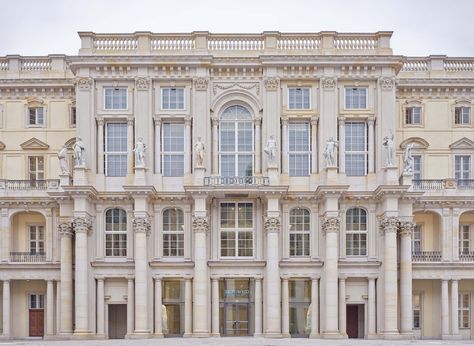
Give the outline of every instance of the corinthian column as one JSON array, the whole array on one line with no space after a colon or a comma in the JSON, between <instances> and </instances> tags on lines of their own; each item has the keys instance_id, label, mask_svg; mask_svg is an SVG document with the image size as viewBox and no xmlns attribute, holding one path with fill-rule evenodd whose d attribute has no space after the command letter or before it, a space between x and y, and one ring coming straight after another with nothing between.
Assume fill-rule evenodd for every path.
<instances>
[{"instance_id":1,"label":"corinthian column","mask_svg":"<svg viewBox=\"0 0 474 346\"><path fill-rule=\"evenodd\" d=\"M266 248L267 262L265 270L265 282L266 280L264 297L266 300L266 312L265 317L266 321L265 326L265 336L274 337L281 336L281 308L280 304L281 300L281 288L279 270L279 244L280 218L271 216L273 217L266 217L264 225L266 236Z\"/></svg>"},{"instance_id":2,"label":"corinthian column","mask_svg":"<svg viewBox=\"0 0 474 346\"><path fill-rule=\"evenodd\" d=\"M206 337L209 335L208 314L208 280L209 282L207 263L207 242L206 240L209 229L209 225L207 217L203 216L194 216L192 225L195 236L195 245L194 254L195 258L194 277L194 288L193 292L194 296L193 303L194 303L193 314L193 336L202 337Z\"/></svg>"},{"instance_id":3,"label":"corinthian column","mask_svg":"<svg viewBox=\"0 0 474 346\"><path fill-rule=\"evenodd\" d=\"M325 304L323 320L324 318L324 330L321 331L324 338L341 337L338 328L338 236L340 225L340 220L336 217L328 217L323 220L322 227L323 233L325 236L325 260L323 274L324 272L324 279L321 283L325 286L324 293L324 300L323 304Z\"/></svg>"},{"instance_id":4,"label":"corinthian column","mask_svg":"<svg viewBox=\"0 0 474 346\"><path fill-rule=\"evenodd\" d=\"M134 334L146 334L150 333L148 321L148 277L147 273L148 269L147 256L147 237L150 232L150 222L148 218L144 217L135 217L132 223L135 236L135 291L135 327Z\"/></svg>"},{"instance_id":5,"label":"corinthian column","mask_svg":"<svg viewBox=\"0 0 474 346\"><path fill-rule=\"evenodd\" d=\"M73 220L73 225L76 237L75 246L75 327L74 334L78 336L90 333L89 324L89 296L88 291L89 287L88 282L88 252L87 239L92 227L92 223L90 219L86 217L78 217Z\"/></svg>"},{"instance_id":6,"label":"corinthian column","mask_svg":"<svg viewBox=\"0 0 474 346\"><path fill-rule=\"evenodd\" d=\"M413 334L412 328L413 330L412 289L412 255L411 253L412 235L415 225L413 222L402 222L400 225L401 247L400 262L400 296L401 318L400 325L401 329L401 333L410 336Z\"/></svg>"},{"instance_id":7,"label":"corinthian column","mask_svg":"<svg viewBox=\"0 0 474 346\"><path fill-rule=\"evenodd\" d=\"M71 334L73 331L73 321L72 317L73 309L72 302L73 304L73 282L72 259L72 242L73 232L71 223L60 223L58 226L58 231L61 238L60 267L60 292L58 293L60 296L60 316L58 320L60 321L60 327L59 329L61 334Z\"/></svg>"},{"instance_id":8,"label":"corinthian column","mask_svg":"<svg viewBox=\"0 0 474 346\"><path fill-rule=\"evenodd\" d=\"M381 228L382 232L385 236L384 247L384 261L383 265L384 271L384 323L384 329L383 334L389 338L392 336L398 335L397 322L397 298L398 300L397 291L397 233L399 226L399 220L395 217L384 217L381 222Z\"/></svg>"}]
</instances>

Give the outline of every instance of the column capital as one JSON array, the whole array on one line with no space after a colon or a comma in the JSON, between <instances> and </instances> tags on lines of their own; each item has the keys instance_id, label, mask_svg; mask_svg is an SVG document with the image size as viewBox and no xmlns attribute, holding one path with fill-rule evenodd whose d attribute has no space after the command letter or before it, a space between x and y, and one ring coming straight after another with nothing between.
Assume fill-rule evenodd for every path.
<instances>
[{"instance_id":1,"label":"column capital","mask_svg":"<svg viewBox=\"0 0 474 346\"><path fill-rule=\"evenodd\" d=\"M73 219L73 227L74 231L76 234L81 233L89 234L91 232L92 228L92 221L90 218L86 217L77 217Z\"/></svg>"},{"instance_id":2,"label":"column capital","mask_svg":"<svg viewBox=\"0 0 474 346\"><path fill-rule=\"evenodd\" d=\"M149 218L147 217L134 217L132 221L132 226L135 233L144 233L148 236L150 233L151 228L151 224Z\"/></svg>"},{"instance_id":3,"label":"column capital","mask_svg":"<svg viewBox=\"0 0 474 346\"><path fill-rule=\"evenodd\" d=\"M139 77L135 79L135 88L138 90L145 91L149 89L150 81L150 79L149 78Z\"/></svg>"},{"instance_id":4,"label":"column capital","mask_svg":"<svg viewBox=\"0 0 474 346\"><path fill-rule=\"evenodd\" d=\"M338 124L340 125L344 125L346 118L345 116L338 116Z\"/></svg>"},{"instance_id":5,"label":"column capital","mask_svg":"<svg viewBox=\"0 0 474 346\"><path fill-rule=\"evenodd\" d=\"M206 216L193 216L192 223L192 228L195 233L202 233L207 234L209 230L209 226L208 217Z\"/></svg>"},{"instance_id":6,"label":"column capital","mask_svg":"<svg viewBox=\"0 0 474 346\"><path fill-rule=\"evenodd\" d=\"M403 238L403 236L407 236L411 237L412 234L415 228L416 224L410 221L406 222L400 222L399 231L400 234Z\"/></svg>"},{"instance_id":7,"label":"column capital","mask_svg":"<svg viewBox=\"0 0 474 346\"><path fill-rule=\"evenodd\" d=\"M128 275L124 277L128 280L126 281L133 281L134 280L134 276L132 275Z\"/></svg>"},{"instance_id":8,"label":"column capital","mask_svg":"<svg viewBox=\"0 0 474 346\"><path fill-rule=\"evenodd\" d=\"M322 226L323 234L325 235L328 233L338 233L339 231L340 225L340 221L338 217L325 217L327 218L323 218Z\"/></svg>"},{"instance_id":9,"label":"column capital","mask_svg":"<svg viewBox=\"0 0 474 346\"><path fill-rule=\"evenodd\" d=\"M379 277L376 275L368 275L367 278L369 281L371 280L375 280Z\"/></svg>"},{"instance_id":10,"label":"column capital","mask_svg":"<svg viewBox=\"0 0 474 346\"><path fill-rule=\"evenodd\" d=\"M218 126L219 122L219 117L217 116L212 116L211 119L212 126Z\"/></svg>"},{"instance_id":11,"label":"column capital","mask_svg":"<svg viewBox=\"0 0 474 346\"><path fill-rule=\"evenodd\" d=\"M220 278L220 276L216 275L211 275L211 280L214 281L218 281Z\"/></svg>"},{"instance_id":12,"label":"column capital","mask_svg":"<svg viewBox=\"0 0 474 346\"><path fill-rule=\"evenodd\" d=\"M375 117L371 116L370 116L367 121L369 125L372 125L373 126L375 122Z\"/></svg>"},{"instance_id":13,"label":"column capital","mask_svg":"<svg viewBox=\"0 0 474 346\"><path fill-rule=\"evenodd\" d=\"M337 82L337 78L333 77L325 77L321 78L321 84L323 89L329 90L333 90L336 88Z\"/></svg>"},{"instance_id":14,"label":"column capital","mask_svg":"<svg viewBox=\"0 0 474 346\"><path fill-rule=\"evenodd\" d=\"M287 125L289 120L288 117L289 116L281 116L280 119L281 119L281 123L284 125Z\"/></svg>"},{"instance_id":15,"label":"column capital","mask_svg":"<svg viewBox=\"0 0 474 346\"><path fill-rule=\"evenodd\" d=\"M198 77L193 79L195 89L198 90L206 91L208 89L209 79L204 77Z\"/></svg>"},{"instance_id":16,"label":"column capital","mask_svg":"<svg viewBox=\"0 0 474 346\"><path fill-rule=\"evenodd\" d=\"M274 91L278 90L279 85L280 81L279 78L275 77L266 77L264 80L264 85L266 90L269 91Z\"/></svg>"},{"instance_id":17,"label":"column capital","mask_svg":"<svg viewBox=\"0 0 474 346\"><path fill-rule=\"evenodd\" d=\"M161 126L162 120L160 115L154 115L153 118L155 125L156 126Z\"/></svg>"},{"instance_id":18,"label":"column capital","mask_svg":"<svg viewBox=\"0 0 474 346\"><path fill-rule=\"evenodd\" d=\"M348 275L344 274L340 274L339 276L339 280L340 280L344 281L348 279Z\"/></svg>"},{"instance_id":19,"label":"column capital","mask_svg":"<svg viewBox=\"0 0 474 346\"><path fill-rule=\"evenodd\" d=\"M318 122L319 118L316 114L315 116L312 116L310 120L310 124L313 126L316 126Z\"/></svg>"},{"instance_id":20,"label":"column capital","mask_svg":"<svg viewBox=\"0 0 474 346\"><path fill-rule=\"evenodd\" d=\"M313 281L317 281L320 280L320 275L313 275L309 278Z\"/></svg>"},{"instance_id":21,"label":"column capital","mask_svg":"<svg viewBox=\"0 0 474 346\"><path fill-rule=\"evenodd\" d=\"M96 278L95 279L98 281L105 281L105 276L103 275L98 275L94 277Z\"/></svg>"},{"instance_id":22,"label":"column capital","mask_svg":"<svg viewBox=\"0 0 474 346\"><path fill-rule=\"evenodd\" d=\"M59 223L57 227L59 233L61 237L70 237L70 239L73 235L73 228L71 223L69 222L62 222L64 223Z\"/></svg>"},{"instance_id":23,"label":"column capital","mask_svg":"<svg viewBox=\"0 0 474 346\"><path fill-rule=\"evenodd\" d=\"M450 280L450 278L443 278L439 279L443 282L444 282L448 283Z\"/></svg>"},{"instance_id":24,"label":"column capital","mask_svg":"<svg viewBox=\"0 0 474 346\"><path fill-rule=\"evenodd\" d=\"M280 229L280 218L278 217L272 217L266 216L264 222L264 229L266 233L279 233Z\"/></svg>"},{"instance_id":25,"label":"column capital","mask_svg":"<svg viewBox=\"0 0 474 346\"><path fill-rule=\"evenodd\" d=\"M93 84L93 79L89 77L79 77L81 78L76 78L75 83L78 89L82 91L87 91L91 89Z\"/></svg>"},{"instance_id":26,"label":"column capital","mask_svg":"<svg viewBox=\"0 0 474 346\"><path fill-rule=\"evenodd\" d=\"M154 280L157 281L161 281L165 278L161 275L153 275Z\"/></svg>"},{"instance_id":27,"label":"column capital","mask_svg":"<svg viewBox=\"0 0 474 346\"><path fill-rule=\"evenodd\" d=\"M192 117L190 116L186 116L184 119L185 126L191 126L192 122Z\"/></svg>"},{"instance_id":28,"label":"column capital","mask_svg":"<svg viewBox=\"0 0 474 346\"><path fill-rule=\"evenodd\" d=\"M398 231L400 223L399 219L396 217L383 217L380 221L380 230L382 234L392 233L396 233Z\"/></svg>"},{"instance_id":29,"label":"column capital","mask_svg":"<svg viewBox=\"0 0 474 346\"><path fill-rule=\"evenodd\" d=\"M133 126L134 124L134 118L132 117L128 117L127 120L127 125L129 126Z\"/></svg>"},{"instance_id":30,"label":"column capital","mask_svg":"<svg viewBox=\"0 0 474 346\"><path fill-rule=\"evenodd\" d=\"M262 125L261 124L261 122L263 118L261 114L259 114L255 116L254 120L254 124L258 126Z\"/></svg>"}]
</instances>

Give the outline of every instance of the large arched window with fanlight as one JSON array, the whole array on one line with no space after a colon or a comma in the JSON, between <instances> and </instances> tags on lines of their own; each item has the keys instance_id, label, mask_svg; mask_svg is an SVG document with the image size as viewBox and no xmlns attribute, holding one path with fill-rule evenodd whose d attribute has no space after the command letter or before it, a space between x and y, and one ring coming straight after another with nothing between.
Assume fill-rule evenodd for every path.
<instances>
[{"instance_id":1,"label":"large arched window with fanlight","mask_svg":"<svg viewBox=\"0 0 474 346\"><path fill-rule=\"evenodd\" d=\"M254 126L252 116L248 109L239 105L234 105L225 109L220 118L219 130L220 134L219 147L220 175L224 177L235 177L252 176L254 168Z\"/></svg>"}]
</instances>

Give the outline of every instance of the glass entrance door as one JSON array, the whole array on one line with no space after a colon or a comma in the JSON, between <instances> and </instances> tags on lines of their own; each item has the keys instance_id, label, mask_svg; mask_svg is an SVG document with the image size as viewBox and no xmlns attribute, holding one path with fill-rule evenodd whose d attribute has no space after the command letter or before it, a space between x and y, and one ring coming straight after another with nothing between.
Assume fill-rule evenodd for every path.
<instances>
[{"instance_id":1,"label":"glass entrance door","mask_svg":"<svg viewBox=\"0 0 474 346\"><path fill-rule=\"evenodd\" d=\"M226 303L225 306L225 329L224 333L228 336L244 336L249 335L249 321L248 304L244 303Z\"/></svg>"}]
</instances>

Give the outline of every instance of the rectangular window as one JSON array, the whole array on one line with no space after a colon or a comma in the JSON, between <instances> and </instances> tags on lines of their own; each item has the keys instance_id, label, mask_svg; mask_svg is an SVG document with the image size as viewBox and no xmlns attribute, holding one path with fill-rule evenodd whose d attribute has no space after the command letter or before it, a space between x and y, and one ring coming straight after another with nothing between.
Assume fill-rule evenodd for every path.
<instances>
[{"instance_id":1,"label":"rectangular window","mask_svg":"<svg viewBox=\"0 0 474 346\"><path fill-rule=\"evenodd\" d=\"M407 107L405 111L405 123L408 125L417 125L422 124L422 108L420 107Z\"/></svg>"},{"instance_id":2,"label":"rectangular window","mask_svg":"<svg viewBox=\"0 0 474 346\"><path fill-rule=\"evenodd\" d=\"M126 110L128 107L128 89L125 87L118 88L104 88L104 105L106 110Z\"/></svg>"},{"instance_id":3,"label":"rectangular window","mask_svg":"<svg viewBox=\"0 0 474 346\"><path fill-rule=\"evenodd\" d=\"M345 109L367 109L367 93L368 89L366 88L345 88Z\"/></svg>"},{"instance_id":4,"label":"rectangular window","mask_svg":"<svg viewBox=\"0 0 474 346\"><path fill-rule=\"evenodd\" d=\"M420 293L417 293L413 294L413 328L418 330L421 329L422 321L422 296Z\"/></svg>"},{"instance_id":5,"label":"rectangular window","mask_svg":"<svg viewBox=\"0 0 474 346\"><path fill-rule=\"evenodd\" d=\"M36 294L30 294L29 297L29 309L44 309L44 295Z\"/></svg>"},{"instance_id":6,"label":"rectangular window","mask_svg":"<svg viewBox=\"0 0 474 346\"><path fill-rule=\"evenodd\" d=\"M184 160L185 154L184 135L185 129L183 123L164 123L162 126L162 168L163 176L174 177L179 177L184 175Z\"/></svg>"},{"instance_id":7,"label":"rectangular window","mask_svg":"<svg viewBox=\"0 0 474 346\"><path fill-rule=\"evenodd\" d=\"M161 91L162 101L161 105L163 110L184 110L185 108L184 92L184 88L162 88Z\"/></svg>"},{"instance_id":8,"label":"rectangular window","mask_svg":"<svg viewBox=\"0 0 474 346\"><path fill-rule=\"evenodd\" d=\"M106 226L105 230L106 240L106 244L105 248L106 252L106 256L115 256L122 257L126 256L127 252L127 215L125 211L121 209L109 209L106 213Z\"/></svg>"},{"instance_id":9,"label":"rectangular window","mask_svg":"<svg viewBox=\"0 0 474 346\"><path fill-rule=\"evenodd\" d=\"M422 164L421 155L413 155L413 167L413 179L416 180L421 180L422 178Z\"/></svg>"},{"instance_id":10,"label":"rectangular window","mask_svg":"<svg viewBox=\"0 0 474 346\"><path fill-rule=\"evenodd\" d=\"M38 180L44 180L44 158L40 156L31 156L27 159L29 159L29 180L35 181Z\"/></svg>"},{"instance_id":11,"label":"rectangular window","mask_svg":"<svg viewBox=\"0 0 474 346\"><path fill-rule=\"evenodd\" d=\"M310 158L311 151L310 144L310 123L289 123L288 127L289 149L288 147L289 161L289 176L309 176Z\"/></svg>"},{"instance_id":12,"label":"rectangular window","mask_svg":"<svg viewBox=\"0 0 474 346\"><path fill-rule=\"evenodd\" d=\"M30 226L29 227L29 252L32 254L40 254L44 253L44 226L32 225Z\"/></svg>"},{"instance_id":13,"label":"rectangular window","mask_svg":"<svg viewBox=\"0 0 474 346\"><path fill-rule=\"evenodd\" d=\"M307 337L311 330L308 327L310 315L307 311L310 309L311 297L311 280L289 280L288 284L289 292L289 326L290 324L289 332L292 337Z\"/></svg>"},{"instance_id":14,"label":"rectangular window","mask_svg":"<svg viewBox=\"0 0 474 346\"><path fill-rule=\"evenodd\" d=\"M345 122L345 164L346 174L349 176L362 176L367 174L368 148L367 123L363 122Z\"/></svg>"},{"instance_id":15,"label":"rectangular window","mask_svg":"<svg viewBox=\"0 0 474 346\"><path fill-rule=\"evenodd\" d=\"M420 224L416 224L415 227L414 231L412 235L412 252L416 254L420 254L422 250L422 227Z\"/></svg>"},{"instance_id":16,"label":"rectangular window","mask_svg":"<svg viewBox=\"0 0 474 346\"><path fill-rule=\"evenodd\" d=\"M465 181L470 179L471 157L468 155L456 155L455 158L455 178L458 182L458 187L462 187L463 184L469 183L470 182Z\"/></svg>"},{"instance_id":17,"label":"rectangular window","mask_svg":"<svg viewBox=\"0 0 474 346\"><path fill-rule=\"evenodd\" d=\"M106 176L113 177L121 177L126 176L127 172L127 123L107 123L105 129L105 158Z\"/></svg>"},{"instance_id":18,"label":"rectangular window","mask_svg":"<svg viewBox=\"0 0 474 346\"><path fill-rule=\"evenodd\" d=\"M470 124L470 114L471 108L469 107L456 107L455 110L455 124L460 125L465 125Z\"/></svg>"},{"instance_id":19,"label":"rectangular window","mask_svg":"<svg viewBox=\"0 0 474 346\"><path fill-rule=\"evenodd\" d=\"M459 294L458 303L458 315L459 327L462 329L469 329L470 327L470 294L468 293L461 293Z\"/></svg>"},{"instance_id":20,"label":"rectangular window","mask_svg":"<svg viewBox=\"0 0 474 346\"><path fill-rule=\"evenodd\" d=\"M301 109L309 109L311 108L310 103L310 93L311 89L309 88L288 88L288 108L296 110Z\"/></svg>"},{"instance_id":21,"label":"rectangular window","mask_svg":"<svg viewBox=\"0 0 474 346\"><path fill-rule=\"evenodd\" d=\"M70 125L72 126L76 126L76 107L71 107L70 120Z\"/></svg>"},{"instance_id":22,"label":"rectangular window","mask_svg":"<svg viewBox=\"0 0 474 346\"><path fill-rule=\"evenodd\" d=\"M470 225L460 225L459 232L459 253L462 254L466 254L466 255L470 254Z\"/></svg>"},{"instance_id":23,"label":"rectangular window","mask_svg":"<svg viewBox=\"0 0 474 346\"><path fill-rule=\"evenodd\" d=\"M29 117L28 118L28 124L31 126L43 126L44 124L44 108L42 107L29 107L28 110Z\"/></svg>"},{"instance_id":24,"label":"rectangular window","mask_svg":"<svg viewBox=\"0 0 474 346\"><path fill-rule=\"evenodd\" d=\"M253 204L248 202L244 203L221 203L220 208L220 231L221 257L249 257L253 256Z\"/></svg>"}]
</instances>

